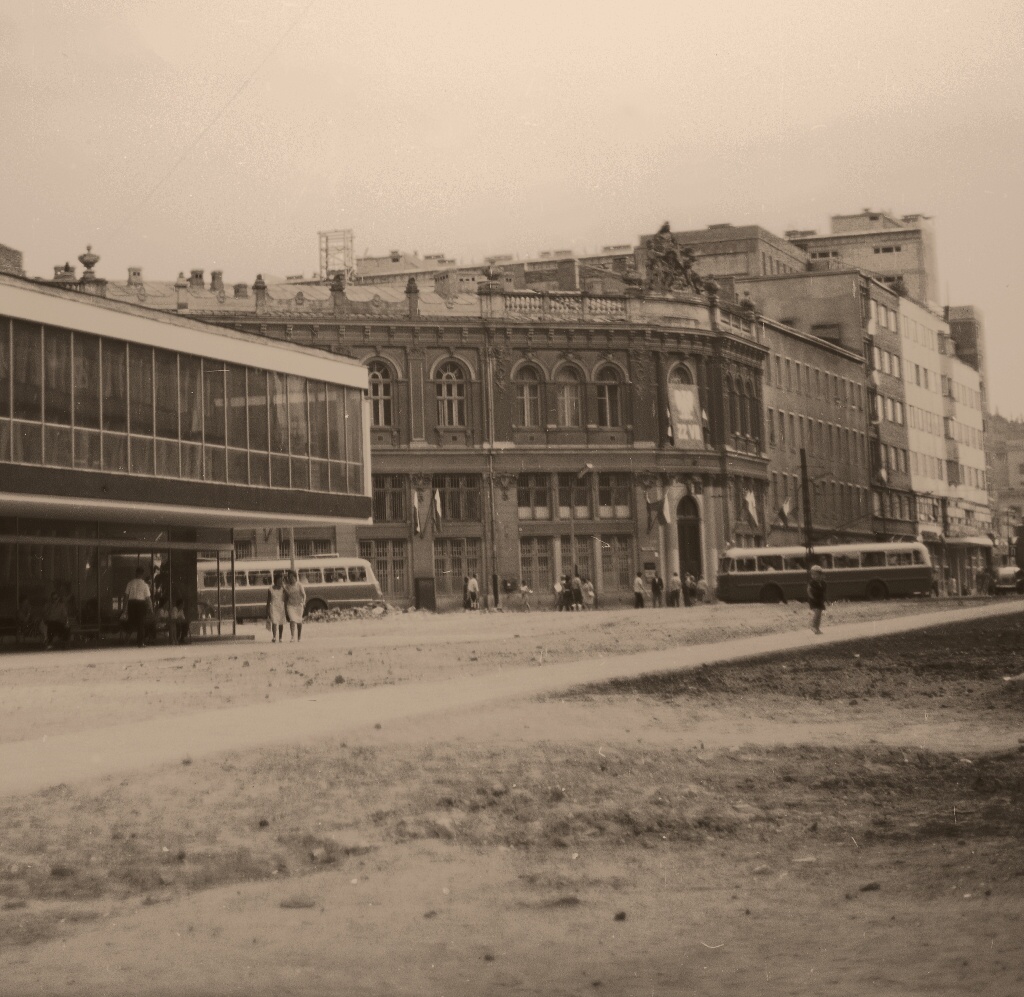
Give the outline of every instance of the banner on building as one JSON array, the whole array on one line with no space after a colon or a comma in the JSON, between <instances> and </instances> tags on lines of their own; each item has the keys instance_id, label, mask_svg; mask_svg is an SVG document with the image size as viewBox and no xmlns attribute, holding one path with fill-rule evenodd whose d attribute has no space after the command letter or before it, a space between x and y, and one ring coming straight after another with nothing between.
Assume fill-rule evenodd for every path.
<instances>
[{"instance_id":1,"label":"banner on building","mask_svg":"<svg viewBox=\"0 0 1024 997\"><path fill-rule=\"evenodd\" d=\"M673 383L668 385L669 419L670 428L669 439L675 447L693 443L703 443L702 414L697 387L693 385L677 384Z\"/></svg>"}]
</instances>

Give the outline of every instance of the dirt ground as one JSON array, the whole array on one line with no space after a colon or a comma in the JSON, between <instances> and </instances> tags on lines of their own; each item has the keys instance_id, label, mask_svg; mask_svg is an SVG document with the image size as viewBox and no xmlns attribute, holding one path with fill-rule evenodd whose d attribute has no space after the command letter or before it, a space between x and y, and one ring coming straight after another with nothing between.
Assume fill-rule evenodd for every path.
<instances>
[{"instance_id":1,"label":"dirt ground","mask_svg":"<svg viewBox=\"0 0 1024 997\"><path fill-rule=\"evenodd\" d=\"M111 724L289 698L328 691L483 674L501 668L640 652L801 629L807 625L806 606L730 606L718 604L675 610L615 610L586 613L533 612L429 614L392 614L376 619L305 625L302 643L271 644L266 628L250 626L239 628L253 643L41 652L0 657L0 743L93 729ZM828 612L827 626L970 606L975 600L921 599L875 603L835 603Z\"/></svg>"},{"instance_id":2,"label":"dirt ground","mask_svg":"<svg viewBox=\"0 0 1024 997\"><path fill-rule=\"evenodd\" d=\"M400 723L340 740L217 756L125 778L111 778L0 801L0 993L460 995L655 994L1015 995L1024 992L1019 926L1024 907L1024 683L1003 680L1024 671L1024 614L579 689L563 695ZM270 646L143 664L177 692L160 709L180 709L224 675L281 679L279 694L334 680L325 653L347 657L346 682L405 681L443 663L470 673L538 653L582 656L586 647L650 649L678 637L683 623L707 635L791 620L786 607L703 607L681 623L666 613L430 619L413 633L366 626L345 641L320 635L301 651ZM96 702L153 710L137 677L112 679L121 661L66 677L81 690L121 682L133 692L119 698L97 689ZM32 682L12 682L0 663L4 694ZM111 714L94 706L90 722L111 723ZM850 612L890 611L895 605L849 607ZM25 716L47 709L42 694Z\"/></svg>"}]
</instances>

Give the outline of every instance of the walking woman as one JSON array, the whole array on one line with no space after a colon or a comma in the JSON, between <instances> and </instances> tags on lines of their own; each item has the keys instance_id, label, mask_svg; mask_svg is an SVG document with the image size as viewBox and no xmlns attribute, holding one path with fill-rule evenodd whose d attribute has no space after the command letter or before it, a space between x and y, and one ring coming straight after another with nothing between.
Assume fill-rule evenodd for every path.
<instances>
[{"instance_id":1,"label":"walking woman","mask_svg":"<svg viewBox=\"0 0 1024 997\"><path fill-rule=\"evenodd\" d=\"M301 640L302 626L306 600L306 593L294 570L290 570L287 574L287 580L284 585L286 617L290 628L291 640Z\"/></svg>"},{"instance_id":2,"label":"walking woman","mask_svg":"<svg viewBox=\"0 0 1024 997\"><path fill-rule=\"evenodd\" d=\"M272 633L272 642L283 641L284 626L287 621L285 598L282 572L275 572L273 579L273 586L268 590L267 603L267 617Z\"/></svg>"}]
</instances>

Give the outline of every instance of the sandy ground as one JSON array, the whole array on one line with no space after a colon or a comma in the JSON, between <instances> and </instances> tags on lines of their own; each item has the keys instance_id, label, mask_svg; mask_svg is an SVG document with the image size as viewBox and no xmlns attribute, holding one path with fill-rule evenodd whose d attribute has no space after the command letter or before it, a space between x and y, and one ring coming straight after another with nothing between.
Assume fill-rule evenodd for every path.
<instances>
[{"instance_id":1,"label":"sandy ground","mask_svg":"<svg viewBox=\"0 0 1024 997\"><path fill-rule=\"evenodd\" d=\"M1018 926L1024 909L1019 686L1000 677L1023 670L1020 615L872 642L809 649L788 607L703 607L681 622L668 613L396 618L316 634L302 649L264 644L196 649L183 658L166 649L125 650L101 660L85 653L0 661L4 717L23 723L22 737L112 733L125 718L150 726L196 716L227 719L235 707L307 702L310 695L414 694L443 673L455 687L557 670L572 677L574 652L651 662L675 644L725 636L745 642L759 626L790 646L782 657L700 671L684 686L643 679L561 695L478 702L360 725L334 736L231 751L9 797L0 811L0 994L467 994L1016 994L1024 991ZM909 604L843 607L850 628ZM965 650L981 664L961 670Z\"/></svg>"}]
</instances>

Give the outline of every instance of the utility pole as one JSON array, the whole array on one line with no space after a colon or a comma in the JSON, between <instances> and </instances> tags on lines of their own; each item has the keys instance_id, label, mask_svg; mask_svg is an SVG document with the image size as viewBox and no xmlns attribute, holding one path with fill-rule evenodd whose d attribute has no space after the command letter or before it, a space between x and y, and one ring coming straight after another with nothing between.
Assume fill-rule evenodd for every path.
<instances>
[{"instance_id":1,"label":"utility pole","mask_svg":"<svg viewBox=\"0 0 1024 997\"><path fill-rule=\"evenodd\" d=\"M806 450L803 446L800 450L801 478L803 497L803 507L805 530L805 542L807 553L807 568L809 574L813 549L812 504Z\"/></svg>"}]
</instances>

